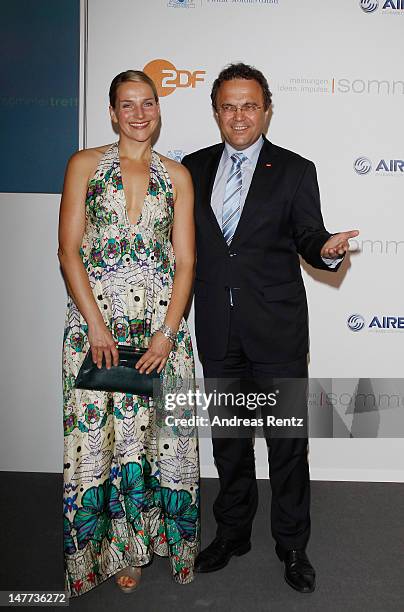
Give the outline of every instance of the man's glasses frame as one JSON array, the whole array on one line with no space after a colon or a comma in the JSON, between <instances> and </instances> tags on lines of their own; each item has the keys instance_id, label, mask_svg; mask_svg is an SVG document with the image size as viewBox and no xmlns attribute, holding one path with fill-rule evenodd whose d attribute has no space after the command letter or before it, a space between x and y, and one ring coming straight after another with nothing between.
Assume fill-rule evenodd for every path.
<instances>
[{"instance_id":1,"label":"man's glasses frame","mask_svg":"<svg viewBox=\"0 0 404 612\"><path fill-rule=\"evenodd\" d=\"M254 103L246 103L242 105L223 104L218 107L217 112L223 115L228 116L235 115L239 109L244 114L254 114L263 107Z\"/></svg>"}]
</instances>

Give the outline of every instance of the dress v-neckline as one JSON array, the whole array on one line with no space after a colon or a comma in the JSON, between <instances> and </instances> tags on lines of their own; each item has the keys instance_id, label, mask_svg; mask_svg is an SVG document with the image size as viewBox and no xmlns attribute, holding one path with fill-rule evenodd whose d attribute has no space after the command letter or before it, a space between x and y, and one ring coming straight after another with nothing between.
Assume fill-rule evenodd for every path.
<instances>
[{"instance_id":1,"label":"dress v-neckline","mask_svg":"<svg viewBox=\"0 0 404 612\"><path fill-rule=\"evenodd\" d=\"M150 190L152 179L152 169L154 153L154 149L151 149L151 154L149 168L149 176L148 180L147 187L143 200L139 216L135 223L130 222L124 185L121 166L121 162L119 148L119 143L116 143L117 158L118 172L120 180L122 187L122 202L124 210L125 218L128 225L134 227L138 225L142 219L144 211L147 198L150 194Z\"/></svg>"}]
</instances>

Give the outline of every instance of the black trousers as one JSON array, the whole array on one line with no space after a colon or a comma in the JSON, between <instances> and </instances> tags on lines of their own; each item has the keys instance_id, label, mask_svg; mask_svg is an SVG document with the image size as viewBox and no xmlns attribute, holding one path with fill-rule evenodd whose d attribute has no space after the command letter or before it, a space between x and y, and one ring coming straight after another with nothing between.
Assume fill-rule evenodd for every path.
<instances>
[{"instance_id":1,"label":"black trousers","mask_svg":"<svg viewBox=\"0 0 404 612\"><path fill-rule=\"evenodd\" d=\"M307 453L308 437L277 437L271 434L271 428L263 427L268 450L269 472L272 491L271 514L271 531L276 542L285 549L296 549L305 548L310 535L310 482ZM245 434L245 430L237 437L223 437L223 433L218 436L212 435L213 453L220 480L220 491L214 503L213 511L217 524L217 535L226 539L237 541L249 540L251 534L252 526L258 503L258 494L255 471L255 462L253 438ZM306 356L291 363L274 364L270 363L260 363L249 360L243 349L236 305L232 309L228 349L226 356L221 360L212 360L202 357L206 391L210 391L216 386L220 392L226 385L224 379L257 380L262 391L267 383L267 389L273 388L273 378L300 378L305 384L308 374ZM235 407L234 414L240 414L240 410Z\"/></svg>"}]
</instances>

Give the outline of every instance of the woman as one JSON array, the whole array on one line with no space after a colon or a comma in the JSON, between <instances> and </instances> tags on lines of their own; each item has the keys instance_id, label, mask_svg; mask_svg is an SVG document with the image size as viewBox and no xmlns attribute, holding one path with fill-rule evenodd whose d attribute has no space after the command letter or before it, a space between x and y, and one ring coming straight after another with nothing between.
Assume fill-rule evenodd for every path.
<instances>
[{"instance_id":1,"label":"woman","mask_svg":"<svg viewBox=\"0 0 404 612\"><path fill-rule=\"evenodd\" d=\"M161 121L158 95L153 81L143 72L130 70L115 76L110 87L110 116L120 135L117 143L78 152L69 160L61 204L59 238L59 258L69 293L63 352L65 454L64 516L66 580L71 596L82 594L114 574L121 590L132 591L140 579L140 567L150 562L153 554L168 555L174 580L182 584L193 580L193 563L199 547L198 470L197 442L195 437L159 437L154 402L142 396L75 389L75 379L89 347L94 361L100 368L104 359L107 368L118 364L117 344L148 348L136 366L143 374L155 369L176 388L187 385L195 376L190 336L183 316L190 294L194 271L193 189L188 171L178 163L156 153L152 147L152 138Z\"/></svg>"}]
</instances>

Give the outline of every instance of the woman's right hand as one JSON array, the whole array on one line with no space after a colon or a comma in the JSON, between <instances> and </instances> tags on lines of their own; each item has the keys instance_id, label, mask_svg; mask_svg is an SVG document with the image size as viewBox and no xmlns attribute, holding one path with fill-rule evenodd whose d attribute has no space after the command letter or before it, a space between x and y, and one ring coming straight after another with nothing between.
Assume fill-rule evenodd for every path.
<instances>
[{"instance_id":1,"label":"woman's right hand","mask_svg":"<svg viewBox=\"0 0 404 612\"><path fill-rule=\"evenodd\" d=\"M96 363L98 368L102 367L103 356L105 358L106 366L109 370L112 364L117 367L119 361L119 354L113 336L104 323L90 326L89 324L88 331L88 337L90 346L92 353L92 358L95 365Z\"/></svg>"}]
</instances>

